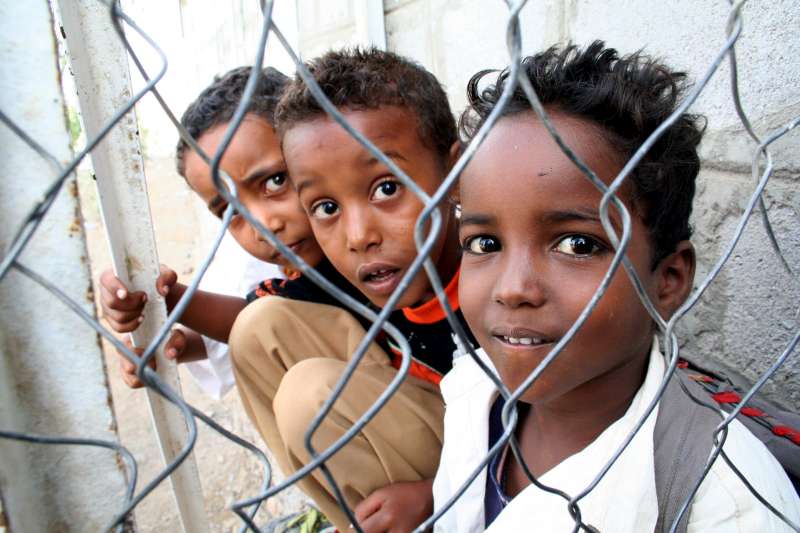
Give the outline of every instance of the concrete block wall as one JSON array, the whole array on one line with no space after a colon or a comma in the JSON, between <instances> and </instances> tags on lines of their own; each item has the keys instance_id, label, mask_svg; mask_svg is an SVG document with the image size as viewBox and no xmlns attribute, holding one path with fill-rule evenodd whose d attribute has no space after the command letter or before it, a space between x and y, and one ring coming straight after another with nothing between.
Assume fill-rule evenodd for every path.
<instances>
[{"instance_id":1,"label":"concrete block wall","mask_svg":"<svg viewBox=\"0 0 800 533\"><path fill-rule=\"evenodd\" d=\"M780 354L799 325L800 282L786 273L772 251L757 213L751 220L729 264L681 326L679 336L687 352L713 367L718 367L753 381ZM568 40L584 45L599 37L626 54L642 48L676 68L686 70L694 80L701 77L724 42L728 4L724 2L698 2L687 0L663 3L642 0L602 3L580 0L548 0L526 4L522 14L523 52L528 54ZM440 78L457 114L464 108L466 83L473 73L483 68L501 68L507 64L506 36L507 9L504 2L483 0L383 0L388 49L414 58ZM700 151L703 159L693 219L699 261L697 281L707 273L728 242L754 185L749 168L755 144L747 137L735 113L730 94L730 71L726 60L692 109L708 118L708 129ZM737 46L741 99L754 127L761 137L800 114L800 41L793 35L800 22L800 4L789 0L748 4L744 9L744 32ZM795 131L772 146L777 169L766 191L766 204L783 252L795 271L800 271L800 178L800 132ZM312 57L332 47L355 43L352 0L332 3L319 0L304 0L298 4L299 44L303 57ZM800 410L800 353L792 356L765 389L774 400Z\"/></svg>"}]
</instances>

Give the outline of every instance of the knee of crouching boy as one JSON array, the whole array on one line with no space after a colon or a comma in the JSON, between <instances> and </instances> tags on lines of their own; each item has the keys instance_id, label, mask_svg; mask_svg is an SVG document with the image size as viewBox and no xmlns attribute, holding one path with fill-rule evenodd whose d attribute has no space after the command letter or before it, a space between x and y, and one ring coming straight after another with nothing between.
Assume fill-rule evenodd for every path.
<instances>
[{"instance_id":1,"label":"knee of crouching boy","mask_svg":"<svg viewBox=\"0 0 800 533\"><path fill-rule=\"evenodd\" d=\"M267 325L282 322L284 313L283 306L280 305L280 298L274 297L266 297L257 300L246 306L238 315L232 327L228 340L231 359L235 367L247 366L252 361L260 359L263 355L263 351L269 344L269 337L272 331Z\"/></svg>"},{"instance_id":2,"label":"knee of crouching boy","mask_svg":"<svg viewBox=\"0 0 800 533\"><path fill-rule=\"evenodd\" d=\"M273 403L277 425L282 437L288 448L303 455L305 454L305 435L309 427L330 395L343 370L345 362L324 358L313 358L298 362L287 371L281 382Z\"/></svg>"}]
</instances>

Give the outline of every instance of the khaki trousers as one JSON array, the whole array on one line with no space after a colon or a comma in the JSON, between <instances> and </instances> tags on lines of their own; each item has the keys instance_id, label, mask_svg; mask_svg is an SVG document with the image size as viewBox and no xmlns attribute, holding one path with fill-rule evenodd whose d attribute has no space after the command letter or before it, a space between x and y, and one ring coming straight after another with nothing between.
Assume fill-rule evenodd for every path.
<instances>
[{"instance_id":1,"label":"khaki trousers","mask_svg":"<svg viewBox=\"0 0 800 533\"><path fill-rule=\"evenodd\" d=\"M349 312L337 307L268 296L250 304L239 314L230 336L230 348L237 385L245 409L286 475L290 474L311 460L304 443L306 430L339 380L346 365L366 331ZM381 411L347 444L326 463L351 509L374 491L392 483L433 478L438 467L443 431L444 405L437 386L409 376ZM317 453L322 452L346 432L374 402L397 374L384 351L373 342L343 392L314 435L312 442ZM317 468L298 483L341 532L350 526L346 515L339 507L323 474Z\"/></svg>"}]
</instances>

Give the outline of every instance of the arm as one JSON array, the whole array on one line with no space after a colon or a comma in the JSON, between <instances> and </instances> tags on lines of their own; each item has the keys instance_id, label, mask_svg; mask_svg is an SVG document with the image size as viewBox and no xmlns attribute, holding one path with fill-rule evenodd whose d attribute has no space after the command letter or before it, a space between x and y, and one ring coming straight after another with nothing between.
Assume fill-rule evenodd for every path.
<instances>
[{"instance_id":1,"label":"arm","mask_svg":"<svg viewBox=\"0 0 800 533\"><path fill-rule=\"evenodd\" d=\"M201 360L207 357L206 350L201 335L194 331L182 328L177 328L172 333L164 347L165 358L181 363ZM136 375L136 365L118 352L122 380L131 388L141 388L143 384ZM129 338L125 343L139 355L143 352L143 348L132 348ZM155 369L155 359L152 359L150 367Z\"/></svg>"},{"instance_id":2,"label":"arm","mask_svg":"<svg viewBox=\"0 0 800 533\"><path fill-rule=\"evenodd\" d=\"M242 298L203 291L196 291L193 295L189 304L179 319L181 324L205 336L221 342L227 343L230 332L234 322L239 313L247 304L246 300ZM172 312L172 310L186 291L186 286L176 282L169 287L165 296L168 312ZM198 335L198 342L202 343Z\"/></svg>"},{"instance_id":3,"label":"arm","mask_svg":"<svg viewBox=\"0 0 800 533\"><path fill-rule=\"evenodd\" d=\"M179 346L174 346L168 343L165 348L165 354L167 358L176 360L177 363L183 363L203 360L207 358L206 348L201 335L195 331L185 328L180 328L175 331L181 332L184 339L182 348Z\"/></svg>"},{"instance_id":4,"label":"arm","mask_svg":"<svg viewBox=\"0 0 800 533\"><path fill-rule=\"evenodd\" d=\"M219 341L227 343L230 330L238 314L246 306L246 299L202 291L196 291L178 322L201 334ZM147 299L144 292L129 293L127 289L111 270L107 270L100 277L101 295L101 306L105 317L112 329L121 333L133 331L141 324L143 310ZM160 274L156 281L156 289L165 299L168 311L171 312L181 297L186 291L187 287L177 282L177 274L172 270L162 265Z\"/></svg>"}]
</instances>

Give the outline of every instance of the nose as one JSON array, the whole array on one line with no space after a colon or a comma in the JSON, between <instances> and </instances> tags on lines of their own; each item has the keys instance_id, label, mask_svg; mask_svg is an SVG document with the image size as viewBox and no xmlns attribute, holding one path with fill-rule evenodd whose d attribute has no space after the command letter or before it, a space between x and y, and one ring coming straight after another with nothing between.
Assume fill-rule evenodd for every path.
<instances>
[{"instance_id":1,"label":"nose","mask_svg":"<svg viewBox=\"0 0 800 533\"><path fill-rule=\"evenodd\" d=\"M529 253L511 253L510 250L503 254L504 258L499 274L494 283L492 295L493 301L508 308L533 307L540 307L547 301L542 272L537 270L533 255Z\"/></svg>"},{"instance_id":2,"label":"nose","mask_svg":"<svg viewBox=\"0 0 800 533\"><path fill-rule=\"evenodd\" d=\"M249 206L255 219L257 220L268 229L277 235L285 229L285 218L277 209L267 209L265 205L259 204ZM261 240L265 240L254 226L251 226L256 238Z\"/></svg>"},{"instance_id":3,"label":"nose","mask_svg":"<svg viewBox=\"0 0 800 533\"><path fill-rule=\"evenodd\" d=\"M280 233L285 227L285 219L281 216L277 214L273 214L269 216L268 215L267 220L266 227L276 234Z\"/></svg>"},{"instance_id":4,"label":"nose","mask_svg":"<svg viewBox=\"0 0 800 533\"><path fill-rule=\"evenodd\" d=\"M347 245L348 249L355 252L364 252L370 248L381 245L381 231L378 225L378 220L372 215L368 209L361 209L356 208L348 210L344 217Z\"/></svg>"}]
</instances>

